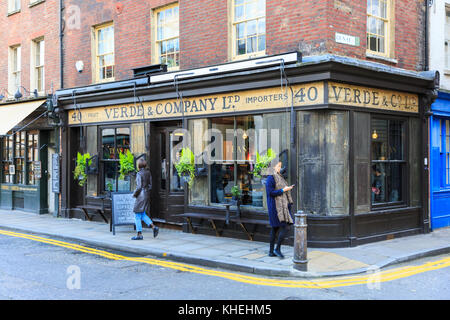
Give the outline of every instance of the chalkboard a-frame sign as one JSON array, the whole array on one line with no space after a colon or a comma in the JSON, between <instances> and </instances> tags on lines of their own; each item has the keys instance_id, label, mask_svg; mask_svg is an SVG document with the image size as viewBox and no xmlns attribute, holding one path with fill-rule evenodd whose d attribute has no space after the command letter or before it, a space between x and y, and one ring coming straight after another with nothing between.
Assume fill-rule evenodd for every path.
<instances>
[{"instance_id":1,"label":"chalkboard a-frame sign","mask_svg":"<svg viewBox=\"0 0 450 320\"><path fill-rule=\"evenodd\" d=\"M115 235L115 226L131 225L135 225L135 214L133 210L135 200L136 199L132 197L133 193L127 192L111 192L112 202L112 227L113 235Z\"/></svg>"}]
</instances>

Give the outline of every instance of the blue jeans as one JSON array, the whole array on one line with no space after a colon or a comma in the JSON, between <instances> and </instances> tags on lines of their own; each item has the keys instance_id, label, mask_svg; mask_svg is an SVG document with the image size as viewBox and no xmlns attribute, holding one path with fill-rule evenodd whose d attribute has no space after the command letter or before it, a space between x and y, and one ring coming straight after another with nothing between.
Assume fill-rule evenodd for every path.
<instances>
[{"instance_id":1,"label":"blue jeans","mask_svg":"<svg viewBox=\"0 0 450 320\"><path fill-rule=\"evenodd\" d=\"M135 219L136 231L138 232L142 232L142 225L141 221L143 221L149 226L153 224L152 220L147 216L145 212L141 212L139 213L135 213Z\"/></svg>"}]
</instances>

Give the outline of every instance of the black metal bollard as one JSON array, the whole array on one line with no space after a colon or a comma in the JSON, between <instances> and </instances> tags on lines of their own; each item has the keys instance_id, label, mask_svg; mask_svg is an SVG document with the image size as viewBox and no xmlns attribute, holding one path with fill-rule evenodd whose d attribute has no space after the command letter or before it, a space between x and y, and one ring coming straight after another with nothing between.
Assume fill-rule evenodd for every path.
<instances>
[{"instance_id":1,"label":"black metal bollard","mask_svg":"<svg viewBox=\"0 0 450 320\"><path fill-rule=\"evenodd\" d=\"M295 269L301 271L307 271L307 222L306 224L307 218L307 214L300 210L295 214L295 221L294 228L295 226L294 235L294 253L293 260Z\"/></svg>"}]
</instances>

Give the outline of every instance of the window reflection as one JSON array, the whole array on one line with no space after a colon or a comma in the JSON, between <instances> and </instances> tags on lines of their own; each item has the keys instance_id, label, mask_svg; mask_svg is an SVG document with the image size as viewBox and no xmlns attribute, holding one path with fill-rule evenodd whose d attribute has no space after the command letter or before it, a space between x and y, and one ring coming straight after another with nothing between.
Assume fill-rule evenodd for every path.
<instances>
[{"instance_id":1,"label":"window reflection","mask_svg":"<svg viewBox=\"0 0 450 320\"><path fill-rule=\"evenodd\" d=\"M399 202L404 200L403 189L403 178L405 174L406 166L406 161L404 158L404 122L398 120L372 119L371 123L372 127L371 140L372 156L371 179L371 192L372 204L378 204L394 202Z\"/></svg>"},{"instance_id":2,"label":"window reflection","mask_svg":"<svg viewBox=\"0 0 450 320\"><path fill-rule=\"evenodd\" d=\"M130 128L109 128L107 129L103 129L101 134L102 144L103 179L103 189L106 191L110 191L114 192L119 191L131 191L131 182L129 177L125 177L125 180L119 180L119 154L121 153L126 154L127 150L130 150Z\"/></svg>"}]
</instances>

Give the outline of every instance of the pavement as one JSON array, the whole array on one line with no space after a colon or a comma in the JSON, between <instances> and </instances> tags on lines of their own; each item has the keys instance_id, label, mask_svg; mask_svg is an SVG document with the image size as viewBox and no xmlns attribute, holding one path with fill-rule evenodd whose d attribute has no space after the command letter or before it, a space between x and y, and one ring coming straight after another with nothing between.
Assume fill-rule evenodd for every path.
<instances>
[{"instance_id":1,"label":"pavement","mask_svg":"<svg viewBox=\"0 0 450 320\"><path fill-rule=\"evenodd\" d=\"M213 268L219 268L235 271L270 276L301 277L313 278L350 275L371 272L396 264L430 256L450 253L450 227L437 229L427 234L416 235L377 242L350 248L309 248L307 252L307 271L299 271L293 268L293 246L282 245L281 249L286 259L268 256L268 243L238 239L186 233L171 229L161 228L158 237L154 239L152 229L143 228L144 241L130 240L135 234L133 226L117 226L115 236L109 230L109 224L102 222L94 222L77 219L57 218L47 214L41 215L19 211L0 210L0 229L43 235L51 238L74 242L94 247L142 256L152 256L169 260Z\"/></svg>"}]
</instances>

